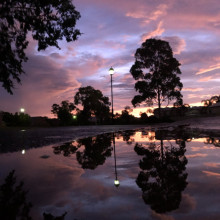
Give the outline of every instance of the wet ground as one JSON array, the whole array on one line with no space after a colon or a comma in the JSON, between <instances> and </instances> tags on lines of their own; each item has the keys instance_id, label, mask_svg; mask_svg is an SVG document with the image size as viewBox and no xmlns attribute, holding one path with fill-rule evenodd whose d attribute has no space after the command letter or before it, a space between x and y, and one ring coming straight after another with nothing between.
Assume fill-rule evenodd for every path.
<instances>
[{"instance_id":1,"label":"wet ground","mask_svg":"<svg viewBox=\"0 0 220 220\"><path fill-rule=\"evenodd\" d=\"M27 214L35 220L48 219L52 216L64 216L59 219L71 220L76 219L110 219L119 220L123 219L130 220L136 219L157 220L180 220L209 219L216 220L220 219L219 205L220 201L220 162L220 141L219 132L207 131L195 129L185 125L173 126L162 125L158 128L144 128L132 130L121 127L104 126L99 128L92 127L76 131L72 128L62 128L60 136L64 135L66 139L76 137L80 134L87 137L76 140L67 141L61 144L55 143L50 145L33 148L18 145L14 151L0 153L0 186L11 170L15 170L14 176L8 176L6 189L10 189L19 184L20 179L25 183L22 188L9 195L4 203L0 203L6 205L3 212L13 213L15 204L6 201L20 201L19 207L29 207L27 202L31 202L33 206ZM54 140L60 140L55 131L45 129L46 133L39 130L39 137L45 139L49 137ZM23 189L27 192L25 200L18 199ZM110 129L116 129L121 131L111 133ZM25 142L25 131L17 131L22 133ZM99 134L93 137L92 133ZM12 181L16 175L16 181Z\"/></svg>"}]
</instances>

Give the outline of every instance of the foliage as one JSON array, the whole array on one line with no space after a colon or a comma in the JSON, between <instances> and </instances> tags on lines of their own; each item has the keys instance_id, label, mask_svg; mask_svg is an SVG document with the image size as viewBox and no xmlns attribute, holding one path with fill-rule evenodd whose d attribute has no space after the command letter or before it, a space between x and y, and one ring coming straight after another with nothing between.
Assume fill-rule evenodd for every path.
<instances>
[{"instance_id":1,"label":"foliage","mask_svg":"<svg viewBox=\"0 0 220 220\"><path fill-rule=\"evenodd\" d=\"M163 213L171 211L176 209L179 207L181 200L181 193L187 185L186 178L187 180L187 173L185 172L186 168L187 160L185 156L185 141L179 141L179 147L175 147L171 145L171 147L163 145L163 140L161 140L161 144L157 145L151 141L148 145L136 144L135 148L135 152L139 155L143 156L139 163L141 170L136 180L137 185L142 189L142 196L145 203L150 205L152 209L158 213Z\"/></svg>"},{"instance_id":2,"label":"foliage","mask_svg":"<svg viewBox=\"0 0 220 220\"><path fill-rule=\"evenodd\" d=\"M201 104L202 102L205 107L209 107L216 103L220 102L220 94L219 96L215 95L216 96L213 96L209 99L202 100L201 102Z\"/></svg>"},{"instance_id":3,"label":"foliage","mask_svg":"<svg viewBox=\"0 0 220 220\"><path fill-rule=\"evenodd\" d=\"M130 72L135 80L138 80L135 84L135 89L141 94L135 96L132 101L133 106L136 106L143 102L150 106L157 102L159 110L161 108L161 104L166 101L169 103L170 101L175 100L180 101L182 97L181 92L180 92L183 86L180 80L180 78L176 75L181 74L179 67L181 64L173 57L173 53L171 48L168 42L162 40L156 39L147 39L142 45L141 47L136 50L135 57L135 62L131 68Z\"/></svg>"},{"instance_id":4,"label":"foliage","mask_svg":"<svg viewBox=\"0 0 220 220\"><path fill-rule=\"evenodd\" d=\"M104 164L105 160L109 157L111 156L112 147L111 146L112 134L107 134L98 135L95 137L89 137L81 139L68 143L62 144L64 145L54 147L54 154L63 154L63 156L68 157L72 155L72 154L76 154L77 162L81 165L83 169L96 169L97 166Z\"/></svg>"},{"instance_id":5,"label":"foliage","mask_svg":"<svg viewBox=\"0 0 220 220\"><path fill-rule=\"evenodd\" d=\"M76 109L76 106L72 103L67 100L61 102L61 105L55 104L52 105L52 109L51 112L55 115L56 115L58 119L62 122L63 125L68 125L72 124L73 120L73 116L72 111Z\"/></svg>"},{"instance_id":6,"label":"foliage","mask_svg":"<svg viewBox=\"0 0 220 220\"><path fill-rule=\"evenodd\" d=\"M32 207L31 203L26 202L26 196L27 192L23 190L23 182L21 182L17 185L15 185L16 183L16 178L14 175L14 170L9 173L9 174L6 178L4 184L0 186L0 219L15 219L26 220L30 220L32 219L29 215L30 208Z\"/></svg>"},{"instance_id":7,"label":"foliage","mask_svg":"<svg viewBox=\"0 0 220 220\"><path fill-rule=\"evenodd\" d=\"M44 50L49 46L54 46L60 49L58 41L65 38L67 42L75 41L81 33L78 29L75 29L76 22L80 17L80 13L75 10L75 6L73 5L71 0L19 0L15 1L9 0L2 0L0 4L0 61L1 59L0 68L0 81L9 94L13 94L12 90L14 87L14 81L20 83L20 75L24 72L22 63L27 61L27 57L24 51L27 47L29 42L27 36L30 31L34 40L37 40L38 44L38 50Z\"/></svg>"},{"instance_id":8,"label":"foliage","mask_svg":"<svg viewBox=\"0 0 220 220\"><path fill-rule=\"evenodd\" d=\"M86 86L88 87L81 87L75 95L74 97L74 101L75 105L82 105L84 109L80 112L78 117L85 121L85 122L89 120L90 117L96 117L97 120L101 123L109 118L110 105L109 98L104 96L100 90L97 90L90 86Z\"/></svg>"},{"instance_id":9,"label":"foliage","mask_svg":"<svg viewBox=\"0 0 220 220\"><path fill-rule=\"evenodd\" d=\"M17 113L17 112L14 114L7 112L3 112L3 120L6 124L8 126L29 126L31 122L31 119L29 115L24 113Z\"/></svg>"},{"instance_id":10,"label":"foliage","mask_svg":"<svg viewBox=\"0 0 220 220\"><path fill-rule=\"evenodd\" d=\"M122 113L119 119L122 124L131 124L135 121L135 117L132 115L129 114L133 111L129 106L125 106L124 110L122 110Z\"/></svg>"}]
</instances>

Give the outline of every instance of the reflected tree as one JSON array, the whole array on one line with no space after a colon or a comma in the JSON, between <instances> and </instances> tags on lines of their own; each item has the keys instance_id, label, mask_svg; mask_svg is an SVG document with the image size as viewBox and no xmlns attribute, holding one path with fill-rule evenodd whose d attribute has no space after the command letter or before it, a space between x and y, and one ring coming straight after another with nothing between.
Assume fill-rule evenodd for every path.
<instances>
[{"instance_id":1,"label":"reflected tree","mask_svg":"<svg viewBox=\"0 0 220 220\"><path fill-rule=\"evenodd\" d=\"M150 205L152 210L156 211L158 213L163 213L168 212L174 210L178 208L181 201L181 193L187 185L186 178L187 180L187 173L185 172L187 161L185 155L185 141L181 140L176 143L180 146L175 148L171 143L170 146L164 146L163 141L161 139L160 144L150 143L146 145L136 144L134 149L137 154L143 156L139 163L141 170L136 180L137 185L141 188L143 193L142 196L145 203Z\"/></svg>"},{"instance_id":2,"label":"reflected tree","mask_svg":"<svg viewBox=\"0 0 220 220\"><path fill-rule=\"evenodd\" d=\"M135 130L129 130L122 132L121 135L123 139L123 141L124 141L128 144L130 145L131 144L135 141L134 138L134 136L136 132Z\"/></svg>"},{"instance_id":3,"label":"reflected tree","mask_svg":"<svg viewBox=\"0 0 220 220\"><path fill-rule=\"evenodd\" d=\"M54 154L63 154L63 156L67 157L72 155L76 153L76 157L78 162L82 167L84 169L94 169L99 165L105 164L104 163L106 159L106 158L111 156L111 151L113 150L111 146L112 136L111 134L101 134L103 135L98 135L95 137L91 137L80 139L77 141L72 142L63 144L64 145L54 147Z\"/></svg>"},{"instance_id":4,"label":"reflected tree","mask_svg":"<svg viewBox=\"0 0 220 220\"><path fill-rule=\"evenodd\" d=\"M210 137L206 138L206 139L204 143L207 144L211 144L215 146L216 147L220 147L220 139L219 138Z\"/></svg>"},{"instance_id":5,"label":"reflected tree","mask_svg":"<svg viewBox=\"0 0 220 220\"><path fill-rule=\"evenodd\" d=\"M104 135L98 135L95 137L90 137L82 139L78 141L80 147L84 147L84 148L83 152L79 151L76 152L76 156L78 161L81 165L83 169L94 169L99 165L103 165L106 159L106 158L111 156L112 149L111 145L112 135L110 134L106 134Z\"/></svg>"},{"instance_id":6,"label":"reflected tree","mask_svg":"<svg viewBox=\"0 0 220 220\"><path fill-rule=\"evenodd\" d=\"M76 153L76 151L77 151L79 147L77 143L77 142L74 141L69 143L64 143L63 145L59 146L53 147L54 151L54 154L63 154L63 156L67 157L71 155L72 154Z\"/></svg>"}]
</instances>

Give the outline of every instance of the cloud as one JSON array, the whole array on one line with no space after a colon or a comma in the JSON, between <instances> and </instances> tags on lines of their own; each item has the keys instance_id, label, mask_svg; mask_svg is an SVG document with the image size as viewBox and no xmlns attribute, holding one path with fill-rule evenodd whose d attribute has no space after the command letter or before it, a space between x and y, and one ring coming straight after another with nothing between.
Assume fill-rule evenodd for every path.
<instances>
[{"instance_id":1,"label":"cloud","mask_svg":"<svg viewBox=\"0 0 220 220\"><path fill-rule=\"evenodd\" d=\"M187 88L183 88L182 91L186 91L195 92L202 91L205 89L201 88L193 88L189 87Z\"/></svg>"},{"instance_id":2,"label":"cloud","mask_svg":"<svg viewBox=\"0 0 220 220\"><path fill-rule=\"evenodd\" d=\"M209 167L218 168L220 167L220 163L208 162L206 163L204 163L204 165Z\"/></svg>"},{"instance_id":3,"label":"cloud","mask_svg":"<svg viewBox=\"0 0 220 220\"><path fill-rule=\"evenodd\" d=\"M217 64L210 66L207 68L203 68L199 70L196 74L197 75L203 74L214 70L220 69L220 63L218 64Z\"/></svg>"},{"instance_id":4,"label":"cloud","mask_svg":"<svg viewBox=\"0 0 220 220\"><path fill-rule=\"evenodd\" d=\"M163 21L160 21L159 24L158 24L156 29L148 33L142 35L141 37L141 41L143 42L148 39L151 38L153 38L157 36L161 36L165 30L163 27L162 29Z\"/></svg>"},{"instance_id":5,"label":"cloud","mask_svg":"<svg viewBox=\"0 0 220 220\"><path fill-rule=\"evenodd\" d=\"M148 4L148 6L140 7L142 8L137 8L134 10L126 13L126 16L129 17L137 19L142 19L143 23L146 24L150 23L151 21L155 21L159 18L166 15L168 7L166 4L161 4L157 6L155 10L151 9L154 11L152 12L150 12L150 8Z\"/></svg>"},{"instance_id":6,"label":"cloud","mask_svg":"<svg viewBox=\"0 0 220 220\"><path fill-rule=\"evenodd\" d=\"M198 153L189 155L185 156L188 158L204 157L207 157L207 154L201 153Z\"/></svg>"},{"instance_id":7,"label":"cloud","mask_svg":"<svg viewBox=\"0 0 220 220\"><path fill-rule=\"evenodd\" d=\"M208 176L216 176L214 177L220 178L220 173L213 172L209 171L201 171L204 173Z\"/></svg>"},{"instance_id":8,"label":"cloud","mask_svg":"<svg viewBox=\"0 0 220 220\"><path fill-rule=\"evenodd\" d=\"M213 76L207 76L209 77L204 77L200 79L199 78L199 82L207 82L212 80L213 78Z\"/></svg>"},{"instance_id":9,"label":"cloud","mask_svg":"<svg viewBox=\"0 0 220 220\"><path fill-rule=\"evenodd\" d=\"M169 36L165 37L162 37L163 40L168 41L172 49L174 54L179 54L183 51L185 50L186 44L185 40L177 36Z\"/></svg>"}]
</instances>

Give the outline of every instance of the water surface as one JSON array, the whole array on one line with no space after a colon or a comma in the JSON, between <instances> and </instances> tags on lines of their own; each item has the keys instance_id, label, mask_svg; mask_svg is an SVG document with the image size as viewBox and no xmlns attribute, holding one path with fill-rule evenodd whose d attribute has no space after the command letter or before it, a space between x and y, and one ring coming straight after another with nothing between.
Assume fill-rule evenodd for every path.
<instances>
[{"instance_id":1,"label":"water surface","mask_svg":"<svg viewBox=\"0 0 220 220\"><path fill-rule=\"evenodd\" d=\"M5 177L14 169L18 184L22 179L24 183L23 188L28 191L26 198L33 206L30 210L30 215L34 219L43 219L43 213L49 213L55 216L60 216L66 212L65 220L80 219L150 219L154 220L193 219L220 219L220 211L219 207L220 201L220 138L215 135L202 134L198 132L191 132L180 129L176 131L157 131L142 129L141 130L112 133L76 140L59 145L55 144L43 147L32 149L26 146L17 146L16 152L0 153L0 184L3 184ZM115 186L114 180L119 180L119 186Z\"/></svg>"}]
</instances>

